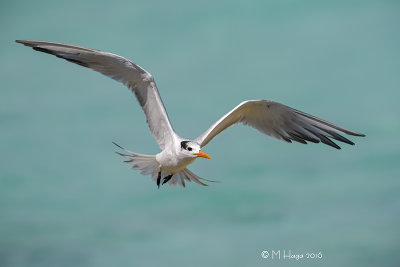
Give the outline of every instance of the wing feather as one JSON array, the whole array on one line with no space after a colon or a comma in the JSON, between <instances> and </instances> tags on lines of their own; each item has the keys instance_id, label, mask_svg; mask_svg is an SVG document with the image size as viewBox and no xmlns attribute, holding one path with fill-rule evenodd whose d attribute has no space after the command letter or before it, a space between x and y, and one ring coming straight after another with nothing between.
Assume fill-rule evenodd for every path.
<instances>
[{"instance_id":1,"label":"wing feather","mask_svg":"<svg viewBox=\"0 0 400 267\"><path fill-rule=\"evenodd\" d=\"M265 134L289 142L294 141L305 144L309 142L317 143L321 142L335 148L340 149L338 145L329 138L331 138L349 144L354 145L354 143L341 135L340 133L356 136L366 136L363 134L357 133L308 114L297 110L276 102L265 100L249 100L241 103L222 117L216 122L205 132L195 140L203 147L207 144L220 133L231 126L240 123L253 127Z\"/></svg>"},{"instance_id":2,"label":"wing feather","mask_svg":"<svg viewBox=\"0 0 400 267\"><path fill-rule=\"evenodd\" d=\"M126 85L135 95L145 114L147 123L153 136L163 150L169 141L170 143L176 135L172 127L163 103L160 96L155 82L151 74L136 64L120 56L110 53L83 47L53 42L39 41L17 40L17 42L33 48L35 50L53 55L84 67L90 68Z\"/></svg>"}]
</instances>

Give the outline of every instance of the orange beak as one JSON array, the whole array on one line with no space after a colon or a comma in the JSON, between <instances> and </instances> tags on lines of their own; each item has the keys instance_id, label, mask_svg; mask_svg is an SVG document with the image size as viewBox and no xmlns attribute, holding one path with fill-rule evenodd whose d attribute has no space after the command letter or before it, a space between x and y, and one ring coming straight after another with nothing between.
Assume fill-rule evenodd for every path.
<instances>
[{"instance_id":1,"label":"orange beak","mask_svg":"<svg viewBox=\"0 0 400 267\"><path fill-rule=\"evenodd\" d=\"M211 157L207 154L204 152L200 150L199 153L194 153L194 155L198 156L196 157L201 157L209 159L211 159Z\"/></svg>"}]
</instances>

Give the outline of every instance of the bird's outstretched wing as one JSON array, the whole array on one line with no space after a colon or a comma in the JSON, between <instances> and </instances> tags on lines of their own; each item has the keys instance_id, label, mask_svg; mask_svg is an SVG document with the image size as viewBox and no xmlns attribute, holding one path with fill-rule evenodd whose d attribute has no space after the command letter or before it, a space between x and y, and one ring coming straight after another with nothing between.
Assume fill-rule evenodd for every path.
<instances>
[{"instance_id":1,"label":"bird's outstretched wing","mask_svg":"<svg viewBox=\"0 0 400 267\"><path fill-rule=\"evenodd\" d=\"M355 136L365 136L365 135L348 130L313 116L291 108L282 104L276 102L265 100L251 100L243 102L226 114L216 122L205 132L194 140L203 147L209 143L213 138L226 129L234 124L241 123L251 126L266 134L288 142L296 141L305 144L309 141L315 143L321 142L335 148L340 149L340 147L329 138L331 138L349 144L354 145L354 143L338 133L343 133Z\"/></svg>"},{"instance_id":2,"label":"bird's outstretched wing","mask_svg":"<svg viewBox=\"0 0 400 267\"><path fill-rule=\"evenodd\" d=\"M153 78L151 74L136 64L124 58L114 54L97 50L60 43L41 41L17 40L16 42L31 47L35 50L51 54L82 66L92 69L126 85L135 95L145 114L149 128L153 136L163 150L167 143L173 140L175 133L171 125L166 111Z\"/></svg>"}]
</instances>

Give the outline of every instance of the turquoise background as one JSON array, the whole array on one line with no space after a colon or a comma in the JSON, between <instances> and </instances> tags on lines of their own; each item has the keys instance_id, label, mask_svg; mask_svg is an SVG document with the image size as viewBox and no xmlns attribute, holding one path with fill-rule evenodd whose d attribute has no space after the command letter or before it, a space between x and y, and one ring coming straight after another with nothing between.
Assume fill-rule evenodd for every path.
<instances>
[{"instance_id":1,"label":"turquoise background","mask_svg":"<svg viewBox=\"0 0 400 267\"><path fill-rule=\"evenodd\" d=\"M0 5L0 266L363 266L400 266L400 104L400 1L307 1L16 1L4 0ZM99 74L15 43L15 39L49 40L85 46L118 54L133 60L153 74L175 129L182 137L195 138L226 112L245 99L271 99L366 134L367 138L351 138L357 146L343 145L341 151L322 145L288 144L263 135L253 129L241 126L233 127L216 138L204 150L212 156L212 160L199 159L189 168L199 176L220 181L205 188L191 182L186 188L164 186L158 190L149 177L130 170L115 153L114 141L135 152L155 155L160 150L150 135L140 108L132 94L120 84ZM323 259L282 260L260 257L263 250L278 250L300 254L322 252Z\"/></svg>"}]
</instances>

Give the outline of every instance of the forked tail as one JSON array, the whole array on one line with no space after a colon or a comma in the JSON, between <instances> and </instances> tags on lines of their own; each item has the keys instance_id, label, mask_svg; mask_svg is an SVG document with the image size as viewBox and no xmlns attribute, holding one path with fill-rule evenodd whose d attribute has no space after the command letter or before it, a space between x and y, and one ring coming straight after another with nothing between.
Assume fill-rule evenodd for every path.
<instances>
[{"instance_id":1,"label":"forked tail","mask_svg":"<svg viewBox=\"0 0 400 267\"><path fill-rule=\"evenodd\" d=\"M160 180L159 176L162 178L161 183L165 183L163 179L167 177L172 174L164 171L163 171L160 165L157 161L155 155L146 155L133 152L128 150L113 142L112 143L129 154L125 154L117 152L116 153L128 159L123 162L130 164L132 169L139 170L141 174L146 175L151 174L153 179L156 183L158 179L158 185L160 184ZM201 180L212 182L217 182L200 177L196 175L186 168L178 173L172 175L166 182L170 184L170 186L181 185L179 186L185 187L185 181L193 181L204 186L208 185L200 181Z\"/></svg>"}]
</instances>

